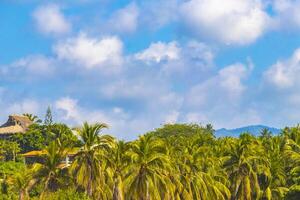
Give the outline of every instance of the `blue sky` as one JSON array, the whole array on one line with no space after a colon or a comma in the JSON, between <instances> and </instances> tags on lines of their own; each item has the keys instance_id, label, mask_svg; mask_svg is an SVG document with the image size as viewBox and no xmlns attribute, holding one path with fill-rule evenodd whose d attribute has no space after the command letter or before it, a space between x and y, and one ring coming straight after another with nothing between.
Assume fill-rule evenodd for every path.
<instances>
[{"instance_id":1,"label":"blue sky","mask_svg":"<svg viewBox=\"0 0 300 200\"><path fill-rule=\"evenodd\" d=\"M300 84L298 80L300 76L300 14L300 0L227 0L225 5L221 0L80 0L67 1L5 0L0 2L0 120L5 121L8 114L15 113L34 113L43 118L47 106L51 106L55 119L75 126L85 121L95 122L99 121L108 123L111 127L107 132L124 139L132 139L140 134L167 123L181 122L206 124L211 123L217 128L230 128L253 124L263 124L276 127L298 124L299 120L300 96Z\"/></svg>"}]
</instances>

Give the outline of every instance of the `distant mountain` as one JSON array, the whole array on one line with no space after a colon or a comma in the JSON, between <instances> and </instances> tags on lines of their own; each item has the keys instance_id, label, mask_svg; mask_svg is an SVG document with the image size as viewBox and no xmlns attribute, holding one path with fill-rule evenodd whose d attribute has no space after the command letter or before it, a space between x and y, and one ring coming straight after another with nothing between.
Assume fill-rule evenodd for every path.
<instances>
[{"instance_id":1,"label":"distant mountain","mask_svg":"<svg viewBox=\"0 0 300 200\"><path fill-rule=\"evenodd\" d=\"M266 128L274 134L279 134L281 131L282 130L277 128L271 127L270 127L262 125L249 125L251 126L240 127L242 128L230 129L224 129L226 128L219 129L215 131L215 134L217 137L226 136L238 137L241 133L249 132L254 135L258 136L260 133L262 129Z\"/></svg>"}]
</instances>

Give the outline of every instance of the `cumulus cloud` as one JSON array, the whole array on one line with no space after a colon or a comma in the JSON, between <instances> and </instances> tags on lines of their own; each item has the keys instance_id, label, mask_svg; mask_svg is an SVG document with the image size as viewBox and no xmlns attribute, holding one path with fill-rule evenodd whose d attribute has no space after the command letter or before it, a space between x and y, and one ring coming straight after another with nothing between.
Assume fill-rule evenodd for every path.
<instances>
[{"instance_id":1,"label":"cumulus cloud","mask_svg":"<svg viewBox=\"0 0 300 200\"><path fill-rule=\"evenodd\" d=\"M55 108L64 112L63 114L63 118L66 120L73 120L77 123L81 122L81 117L84 117L82 116L81 116L78 110L77 100L67 97L65 97L60 99L55 102Z\"/></svg>"},{"instance_id":2,"label":"cumulus cloud","mask_svg":"<svg viewBox=\"0 0 300 200\"><path fill-rule=\"evenodd\" d=\"M274 0L273 3L273 7L275 14L276 12L276 17L275 17L277 28L282 29L299 29L300 27L300 15L299 11L300 7L300 1L298 0Z\"/></svg>"},{"instance_id":3,"label":"cumulus cloud","mask_svg":"<svg viewBox=\"0 0 300 200\"><path fill-rule=\"evenodd\" d=\"M239 63L237 63L226 67L222 69L213 77L203 82L198 84L191 88L188 96L187 101L188 105L192 105L198 107L205 106L209 103L217 102L216 105L220 102L222 102L228 99L234 104L238 98L242 95L245 90L246 86L242 82L247 76L249 72L249 67Z\"/></svg>"},{"instance_id":4,"label":"cumulus cloud","mask_svg":"<svg viewBox=\"0 0 300 200\"><path fill-rule=\"evenodd\" d=\"M218 74L219 81L220 87L224 88L225 90L229 92L231 96L238 96L244 91L245 87L242 83L242 81L247 75L248 70L249 70L245 65L239 64L234 64L236 65L232 65L220 70Z\"/></svg>"},{"instance_id":5,"label":"cumulus cloud","mask_svg":"<svg viewBox=\"0 0 300 200\"><path fill-rule=\"evenodd\" d=\"M139 9L137 5L133 3L131 3L125 7L116 11L111 17L108 21L108 27L113 31L119 32L122 33L131 33L137 30L138 25Z\"/></svg>"},{"instance_id":6,"label":"cumulus cloud","mask_svg":"<svg viewBox=\"0 0 300 200\"><path fill-rule=\"evenodd\" d=\"M55 53L59 59L68 61L74 64L90 69L100 67L103 69L105 67L109 70L109 68L118 66L122 63L123 59L122 57L123 45L122 41L117 37L113 36L109 36L100 38L88 37L86 34L82 33L76 37L67 39L57 43L53 48Z\"/></svg>"},{"instance_id":7,"label":"cumulus cloud","mask_svg":"<svg viewBox=\"0 0 300 200\"><path fill-rule=\"evenodd\" d=\"M298 79L300 75L300 49L297 49L292 56L288 59L283 61L279 61L275 64L270 67L264 74L264 77L267 82L272 84L277 87L277 88L282 89L290 88L298 84Z\"/></svg>"},{"instance_id":8,"label":"cumulus cloud","mask_svg":"<svg viewBox=\"0 0 300 200\"><path fill-rule=\"evenodd\" d=\"M181 5L180 11L185 24L196 34L203 35L219 41L226 44L234 44L245 45L253 42L263 34L268 28L270 18L265 10L260 0L227 0L226 3L216 0L190 0Z\"/></svg>"},{"instance_id":9,"label":"cumulus cloud","mask_svg":"<svg viewBox=\"0 0 300 200\"><path fill-rule=\"evenodd\" d=\"M39 113L40 109L40 105L37 101L30 99L26 99L19 102L15 102L11 104L9 104L5 110L6 112L6 114L15 114L32 113Z\"/></svg>"},{"instance_id":10,"label":"cumulus cloud","mask_svg":"<svg viewBox=\"0 0 300 200\"><path fill-rule=\"evenodd\" d=\"M142 28L146 28L148 30L152 30L150 31L157 30L162 27L176 21L178 18L178 14L177 16L179 1L177 0L164 0L162 1L143 1L139 4L141 4L141 11L142 15L140 15L140 20L142 24L146 24L149 26L145 26Z\"/></svg>"},{"instance_id":11,"label":"cumulus cloud","mask_svg":"<svg viewBox=\"0 0 300 200\"><path fill-rule=\"evenodd\" d=\"M49 75L53 73L54 69L54 60L50 58L48 58L42 55L33 55L23 58L22 58L13 63L12 62L12 67L17 68L25 68L25 70L32 74L41 75Z\"/></svg>"},{"instance_id":12,"label":"cumulus cloud","mask_svg":"<svg viewBox=\"0 0 300 200\"><path fill-rule=\"evenodd\" d=\"M179 48L177 43L173 41L173 42L166 43L160 42L153 43L146 49L139 53L135 54L136 59L145 61L146 62L154 62L158 63L164 61L164 60L168 61L171 60L175 60L179 59L180 53L180 48Z\"/></svg>"},{"instance_id":13,"label":"cumulus cloud","mask_svg":"<svg viewBox=\"0 0 300 200\"><path fill-rule=\"evenodd\" d=\"M56 68L56 64L55 59L41 55L29 55L31 56L24 57L17 60L10 64L6 65L0 67L0 76L4 80L17 80L19 81L24 80L28 81L39 80L43 79L48 78L55 74Z\"/></svg>"},{"instance_id":14,"label":"cumulus cloud","mask_svg":"<svg viewBox=\"0 0 300 200\"><path fill-rule=\"evenodd\" d=\"M190 88L184 98L183 109L184 110L183 117L183 121L193 122L212 123L218 128L225 126L228 127L238 126L248 124L245 122L251 123L258 122L259 117L255 117L241 114L245 108L242 104L247 99L246 95L247 87L246 82L252 69L252 65L248 66L240 63L236 63L225 67L221 69L213 76L207 80L199 83ZM248 110L256 110L249 106Z\"/></svg>"},{"instance_id":15,"label":"cumulus cloud","mask_svg":"<svg viewBox=\"0 0 300 200\"><path fill-rule=\"evenodd\" d=\"M71 31L72 24L71 26L71 24L66 18L62 12L60 7L58 5L54 4L48 4L39 7L34 11L33 16L34 19L36 23L38 30L46 34L51 34L58 35L67 33Z\"/></svg>"}]
</instances>

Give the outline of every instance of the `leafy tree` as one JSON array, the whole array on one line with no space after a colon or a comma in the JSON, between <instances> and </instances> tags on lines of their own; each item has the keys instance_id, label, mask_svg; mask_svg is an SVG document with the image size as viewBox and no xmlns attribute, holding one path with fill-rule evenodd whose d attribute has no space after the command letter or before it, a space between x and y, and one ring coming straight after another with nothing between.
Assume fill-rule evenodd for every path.
<instances>
[{"instance_id":1,"label":"leafy tree","mask_svg":"<svg viewBox=\"0 0 300 200\"><path fill-rule=\"evenodd\" d=\"M44 121L44 124L47 126L52 125L53 121L52 114L50 106L47 108L47 109Z\"/></svg>"},{"instance_id":2,"label":"leafy tree","mask_svg":"<svg viewBox=\"0 0 300 200\"><path fill-rule=\"evenodd\" d=\"M0 154L2 158L6 161L7 161L11 160L16 161L17 154L19 153L21 149L20 148L18 143L10 141L5 140L1 140L3 141L0 141Z\"/></svg>"}]
</instances>

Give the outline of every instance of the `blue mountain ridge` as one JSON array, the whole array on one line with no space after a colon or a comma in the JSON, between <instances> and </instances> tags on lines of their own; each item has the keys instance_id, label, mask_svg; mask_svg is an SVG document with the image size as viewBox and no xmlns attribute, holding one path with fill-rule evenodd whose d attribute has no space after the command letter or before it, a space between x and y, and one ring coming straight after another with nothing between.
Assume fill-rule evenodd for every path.
<instances>
[{"instance_id":1,"label":"blue mountain ridge","mask_svg":"<svg viewBox=\"0 0 300 200\"><path fill-rule=\"evenodd\" d=\"M224 129L226 128L219 129L215 131L215 135L218 137L232 136L233 137L240 137L238 136L242 133L248 132L256 136L260 135L262 129L266 128L275 135L280 133L281 131L281 129L276 128L263 125L249 125L251 126L247 126L233 129Z\"/></svg>"}]
</instances>

